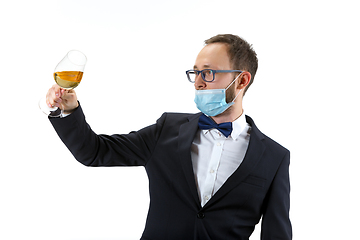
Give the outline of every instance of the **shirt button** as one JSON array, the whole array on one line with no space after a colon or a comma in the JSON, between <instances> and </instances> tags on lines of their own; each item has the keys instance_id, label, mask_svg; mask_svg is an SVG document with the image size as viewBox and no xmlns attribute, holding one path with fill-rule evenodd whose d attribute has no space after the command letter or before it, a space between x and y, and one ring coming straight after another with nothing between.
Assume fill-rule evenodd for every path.
<instances>
[{"instance_id":1,"label":"shirt button","mask_svg":"<svg viewBox=\"0 0 360 240\"><path fill-rule=\"evenodd\" d=\"M210 173L214 173L214 170L212 169L211 168Z\"/></svg>"},{"instance_id":2,"label":"shirt button","mask_svg":"<svg viewBox=\"0 0 360 240\"><path fill-rule=\"evenodd\" d=\"M209 196L205 196L205 200L209 200Z\"/></svg>"},{"instance_id":3,"label":"shirt button","mask_svg":"<svg viewBox=\"0 0 360 240\"><path fill-rule=\"evenodd\" d=\"M221 146L221 143L219 142L217 142L217 146Z\"/></svg>"}]
</instances>

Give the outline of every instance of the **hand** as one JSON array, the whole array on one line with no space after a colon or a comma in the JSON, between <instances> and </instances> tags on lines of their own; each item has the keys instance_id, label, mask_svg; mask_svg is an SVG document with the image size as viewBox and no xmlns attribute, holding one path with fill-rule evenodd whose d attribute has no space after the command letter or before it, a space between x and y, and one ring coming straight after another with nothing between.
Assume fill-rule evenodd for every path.
<instances>
[{"instance_id":1,"label":"hand","mask_svg":"<svg viewBox=\"0 0 360 240\"><path fill-rule=\"evenodd\" d=\"M69 90L64 89L60 88L57 84L54 84L48 91L46 97L46 102L49 107L58 107L63 110L64 114L72 113L79 105L77 99L76 93L73 89Z\"/></svg>"}]
</instances>

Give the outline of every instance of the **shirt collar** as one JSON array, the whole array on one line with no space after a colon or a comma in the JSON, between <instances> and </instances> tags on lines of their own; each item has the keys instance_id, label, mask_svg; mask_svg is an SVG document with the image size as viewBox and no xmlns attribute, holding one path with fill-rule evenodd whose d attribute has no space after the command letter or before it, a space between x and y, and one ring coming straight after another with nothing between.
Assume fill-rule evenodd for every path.
<instances>
[{"instance_id":1,"label":"shirt collar","mask_svg":"<svg viewBox=\"0 0 360 240\"><path fill-rule=\"evenodd\" d=\"M243 131L247 128L248 124L246 121L245 113L243 112L241 116L233 122L232 121L233 129L231 135L231 136L235 141Z\"/></svg>"}]
</instances>

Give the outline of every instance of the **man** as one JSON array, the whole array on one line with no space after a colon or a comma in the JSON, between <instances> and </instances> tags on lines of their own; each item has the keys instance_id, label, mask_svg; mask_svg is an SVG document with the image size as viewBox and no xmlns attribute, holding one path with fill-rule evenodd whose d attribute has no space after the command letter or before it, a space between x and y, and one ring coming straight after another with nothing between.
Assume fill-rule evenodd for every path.
<instances>
[{"instance_id":1,"label":"man","mask_svg":"<svg viewBox=\"0 0 360 240\"><path fill-rule=\"evenodd\" d=\"M164 113L155 124L135 132L119 135L98 135L93 132L85 120L82 109L77 100L75 92L62 90L56 84L48 91L47 103L52 106L61 106L69 116L49 119L60 137L78 161L87 166L144 166L149 178L150 204L145 228L141 239L178 240L197 239L201 240L210 239L248 239L262 216L261 240L288 240L292 238L292 230L289 218L290 193L289 172L289 151L260 132L250 117L243 115L242 100L245 92L253 81L257 68L257 57L251 46L238 36L228 34L216 36L205 41L206 45L198 55L193 69L186 72L188 79L193 82L196 90L195 102L202 113L194 114Z\"/></svg>"}]
</instances>

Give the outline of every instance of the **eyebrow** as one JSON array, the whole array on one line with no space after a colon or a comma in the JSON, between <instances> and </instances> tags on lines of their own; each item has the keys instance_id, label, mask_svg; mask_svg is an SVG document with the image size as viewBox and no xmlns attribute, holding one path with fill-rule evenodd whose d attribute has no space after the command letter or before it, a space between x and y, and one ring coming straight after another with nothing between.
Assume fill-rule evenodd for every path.
<instances>
[{"instance_id":1,"label":"eyebrow","mask_svg":"<svg viewBox=\"0 0 360 240\"><path fill-rule=\"evenodd\" d=\"M210 68L210 65L206 64L203 66L205 69ZM194 64L193 69L197 69L199 68L195 65Z\"/></svg>"}]
</instances>

